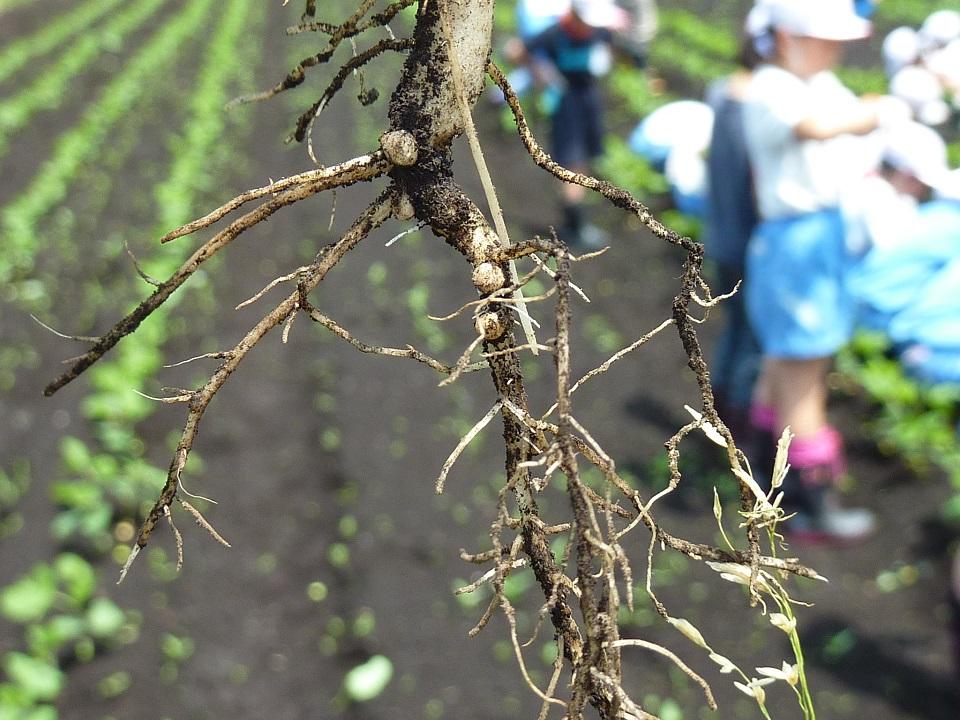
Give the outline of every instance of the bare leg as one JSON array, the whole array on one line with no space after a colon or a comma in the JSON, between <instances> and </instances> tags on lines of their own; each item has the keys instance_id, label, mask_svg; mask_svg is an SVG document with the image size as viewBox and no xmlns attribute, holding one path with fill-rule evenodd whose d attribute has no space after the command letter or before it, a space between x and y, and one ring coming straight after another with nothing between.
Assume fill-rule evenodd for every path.
<instances>
[{"instance_id":1,"label":"bare leg","mask_svg":"<svg viewBox=\"0 0 960 720\"><path fill-rule=\"evenodd\" d=\"M769 393L771 402L776 411L780 430L789 425L798 438L810 437L822 430L828 423L826 408L827 404L827 392L826 377L831 361L830 356L806 360L797 360L770 358L766 360L760 388Z\"/></svg>"},{"instance_id":2,"label":"bare leg","mask_svg":"<svg viewBox=\"0 0 960 720\"><path fill-rule=\"evenodd\" d=\"M769 407L773 407L774 403L774 395L771 383L771 376L769 366L770 362L770 358L764 358L756 384L753 395L753 403Z\"/></svg>"},{"instance_id":3,"label":"bare leg","mask_svg":"<svg viewBox=\"0 0 960 720\"><path fill-rule=\"evenodd\" d=\"M565 183L562 187L562 201L563 225L561 232L565 241L576 247L589 247L593 244L586 234L591 231L584 215L583 202L587 189L576 183ZM588 172L586 167L575 166L570 168L575 172L582 173Z\"/></svg>"},{"instance_id":4,"label":"bare leg","mask_svg":"<svg viewBox=\"0 0 960 720\"><path fill-rule=\"evenodd\" d=\"M565 183L562 187L562 195L564 203L570 205L577 205L582 202L586 194L586 190L583 186L572 183ZM585 168L578 168L573 171L582 173L587 171Z\"/></svg>"}]
</instances>

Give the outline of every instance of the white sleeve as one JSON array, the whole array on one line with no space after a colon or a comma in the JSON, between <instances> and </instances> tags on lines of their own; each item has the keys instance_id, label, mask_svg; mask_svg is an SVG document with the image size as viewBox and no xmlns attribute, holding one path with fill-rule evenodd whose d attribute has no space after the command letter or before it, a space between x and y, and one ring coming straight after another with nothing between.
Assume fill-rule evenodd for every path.
<instances>
[{"instance_id":1,"label":"white sleeve","mask_svg":"<svg viewBox=\"0 0 960 720\"><path fill-rule=\"evenodd\" d=\"M807 86L802 80L783 70L768 67L757 71L752 81L744 108L745 133L749 143L755 147L767 147L781 145L795 138L794 132L797 125L809 116L810 108L810 100Z\"/></svg>"}]
</instances>

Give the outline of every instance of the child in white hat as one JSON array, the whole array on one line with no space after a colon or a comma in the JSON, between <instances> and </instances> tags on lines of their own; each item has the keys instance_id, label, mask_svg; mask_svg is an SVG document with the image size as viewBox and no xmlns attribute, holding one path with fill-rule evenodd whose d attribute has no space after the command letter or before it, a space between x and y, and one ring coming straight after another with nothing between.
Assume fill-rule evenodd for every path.
<instances>
[{"instance_id":1,"label":"child in white hat","mask_svg":"<svg viewBox=\"0 0 960 720\"><path fill-rule=\"evenodd\" d=\"M949 176L946 147L942 138L932 128L910 121L885 133L882 163L877 173L868 178L844 198L843 213L847 228L847 245L865 256L850 270L847 287L858 302L861 322L871 328L889 333L892 323L899 314L910 310L941 268L954 257L960 257L960 247L953 238L941 235L941 223L931 224L924 216L924 206L936 188L942 187ZM959 214L956 231L960 232Z\"/></svg>"},{"instance_id":2,"label":"child in white hat","mask_svg":"<svg viewBox=\"0 0 960 720\"><path fill-rule=\"evenodd\" d=\"M778 434L788 425L795 436L788 454L794 476L786 485L785 508L798 514L786 527L813 540L851 541L870 534L875 520L869 511L838 508L832 489L846 469L841 435L828 422L826 377L833 355L851 336L855 305L845 290L844 273L849 263L839 205L842 190L866 176L874 156L860 138L880 127L888 111L885 103L861 101L830 72L840 61L844 42L868 37L872 25L856 13L851 0L769 0L757 4L766 15L772 46L771 61L755 70L744 108L744 125L761 221L747 246L746 299L748 315L764 354L764 365L758 385L752 416L754 426Z\"/></svg>"},{"instance_id":3,"label":"child in white hat","mask_svg":"<svg viewBox=\"0 0 960 720\"><path fill-rule=\"evenodd\" d=\"M884 329L896 347L903 348L902 360L908 372L926 381L960 383L960 300L956 292L960 278L960 202L951 198L954 173L948 169L946 144L935 131L921 125L911 124L890 134L883 173L900 193L920 201L913 217L899 223L900 242L881 243L871 253L859 274L867 276L852 288L868 300L887 290L881 297L892 313ZM874 234L880 235L880 226L892 225L889 213L875 209ZM885 278L884 269L893 277L893 283Z\"/></svg>"},{"instance_id":4,"label":"child in white hat","mask_svg":"<svg viewBox=\"0 0 960 720\"><path fill-rule=\"evenodd\" d=\"M938 133L925 125L915 122L906 122L885 132L883 138L882 162L878 172L865 179L855 190L844 197L842 209L847 226L847 247L858 254L861 250L888 252L909 246L920 202L930 199L933 189L943 187L949 176L946 145Z\"/></svg>"}]
</instances>

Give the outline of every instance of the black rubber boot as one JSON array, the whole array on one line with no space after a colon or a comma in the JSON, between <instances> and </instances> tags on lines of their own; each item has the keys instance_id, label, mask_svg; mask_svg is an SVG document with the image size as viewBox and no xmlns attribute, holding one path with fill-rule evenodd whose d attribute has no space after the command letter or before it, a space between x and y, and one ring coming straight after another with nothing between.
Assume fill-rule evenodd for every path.
<instances>
[{"instance_id":1,"label":"black rubber boot","mask_svg":"<svg viewBox=\"0 0 960 720\"><path fill-rule=\"evenodd\" d=\"M584 215L582 206L579 204L574 204L564 203L562 207L563 221L563 225L561 231L560 239L571 246L579 245L584 225Z\"/></svg>"},{"instance_id":2,"label":"black rubber boot","mask_svg":"<svg viewBox=\"0 0 960 720\"><path fill-rule=\"evenodd\" d=\"M787 514L795 515L783 525L784 532L793 540L804 543L838 545L854 544L868 538L876 529L876 517L871 511L864 508L845 508L840 505L836 489L836 464L826 464L800 468L792 468L783 486L784 498L781 506Z\"/></svg>"}]
</instances>

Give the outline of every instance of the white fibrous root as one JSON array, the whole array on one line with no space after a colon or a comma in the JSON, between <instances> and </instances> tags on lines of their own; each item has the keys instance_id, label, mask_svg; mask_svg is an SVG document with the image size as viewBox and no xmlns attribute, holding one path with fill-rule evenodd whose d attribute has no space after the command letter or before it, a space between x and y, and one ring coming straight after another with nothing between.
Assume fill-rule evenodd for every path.
<instances>
[{"instance_id":1,"label":"white fibrous root","mask_svg":"<svg viewBox=\"0 0 960 720\"><path fill-rule=\"evenodd\" d=\"M475 267L472 274L472 281L475 287L482 293L486 295L496 291L503 287L505 282L505 276L503 270L497 265L491 262L482 262Z\"/></svg>"}]
</instances>

